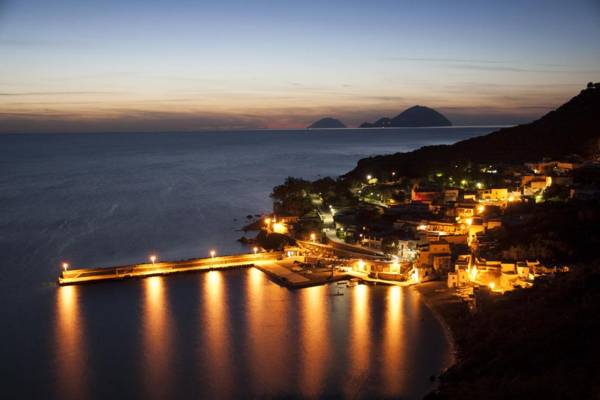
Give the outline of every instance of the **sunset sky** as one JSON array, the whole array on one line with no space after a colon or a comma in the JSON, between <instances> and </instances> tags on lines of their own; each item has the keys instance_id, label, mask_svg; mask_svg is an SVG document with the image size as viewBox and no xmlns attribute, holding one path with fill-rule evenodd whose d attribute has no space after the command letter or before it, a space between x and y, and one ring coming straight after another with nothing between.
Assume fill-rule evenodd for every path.
<instances>
[{"instance_id":1,"label":"sunset sky","mask_svg":"<svg viewBox=\"0 0 600 400\"><path fill-rule=\"evenodd\" d=\"M243 0L198 1L150 0L0 0L0 132L91 132L180 130L184 131L217 128L300 128L323 116L335 116L351 126L383 116L393 116L409 106L417 104L433 107L447 115L456 124L509 124L531 120L573 97L589 80L600 81L600 2L596 0L481 1L475 0L432 1L276 0L265 1Z\"/></svg>"}]
</instances>

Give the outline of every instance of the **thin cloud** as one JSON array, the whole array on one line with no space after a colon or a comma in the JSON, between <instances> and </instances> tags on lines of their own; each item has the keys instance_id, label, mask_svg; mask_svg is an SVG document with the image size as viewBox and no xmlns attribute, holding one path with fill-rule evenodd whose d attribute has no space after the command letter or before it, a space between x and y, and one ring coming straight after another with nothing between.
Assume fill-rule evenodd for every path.
<instances>
[{"instance_id":1,"label":"thin cloud","mask_svg":"<svg viewBox=\"0 0 600 400\"><path fill-rule=\"evenodd\" d=\"M115 94L119 92L99 91L50 91L48 92L0 92L0 96L44 96L65 95L80 95Z\"/></svg>"},{"instance_id":2,"label":"thin cloud","mask_svg":"<svg viewBox=\"0 0 600 400\"><path fill-rule=\"evenodd\" d=\"M495 71L504 72L527 73L568 73L597 74L600 70L577 70L569 68L568 65L563 64L545 63L521 63L517 65L508 61L484 59L437 58L398 57L386 57L385 60L398 61L419 62L436 63L448 68L468 70Z\"/></svg>"},{"instance_id":3,"label":"thin cloud","mask_svg":"<svg viewBox=\"0 0 600 400\"><path fill-rule=\"evenodd\" d=\"M494 66L488 65L466 64L451 64L446 67L465 70L495 71L505 72L528 73L568 73L597 74L600 70L580 70L558 69L548 69L528 68L509 66Z\"/></svg>"},{"instance_id":4,"label":"thin cloud","mask_svg":"<svg viewBox=\"0 0 600 400\"><path fill-rule=\"evenodd\" d=\"M445 63L484 64L510 64L509 62L500 60L480 59L471 59L449 58L427 58L405 57L388 57L384 59L395 61L411 61L418 62ZM528 64L534 66L555 67L565 67L565 65L561 64L538 63Z\"/></svg>"}]
</instances>

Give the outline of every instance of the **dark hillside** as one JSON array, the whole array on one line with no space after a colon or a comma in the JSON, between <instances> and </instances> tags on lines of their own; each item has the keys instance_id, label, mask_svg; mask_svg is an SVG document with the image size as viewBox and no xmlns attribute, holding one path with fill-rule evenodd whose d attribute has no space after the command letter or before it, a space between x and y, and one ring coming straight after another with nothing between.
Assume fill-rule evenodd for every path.
<instances>
[{"instance_id":1,"label":"dark hillside","mask_svg":"<svg viewBox=\"0 0 600 400\"><path fill-rule=\"evenodd\" d=\"M461 141L451 145L428 146L408 153L397 153L393 155L372 157L360 160L357 166L348 176L362 176L367 173L375 175L393 170L404 176L421 176L436 169L452 164L479 163L519 163L539 160L545 157L558 158L572 154L588 155L598 151L600 144L600 88L593 87L583 91L565 104L532 123L502 129L486 135Z\"/></svg>"}]
</instances>

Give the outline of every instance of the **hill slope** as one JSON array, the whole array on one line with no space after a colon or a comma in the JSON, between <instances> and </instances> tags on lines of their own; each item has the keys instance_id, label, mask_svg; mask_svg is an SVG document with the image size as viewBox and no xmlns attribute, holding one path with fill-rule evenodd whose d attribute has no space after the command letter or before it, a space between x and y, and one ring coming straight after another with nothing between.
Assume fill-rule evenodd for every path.
<instances>
[{"instance_id":1,"label":"hill slope","mask_svg":"<svg viewBox=\"0 0 600 400\"><path fill-rule=\"evenodd\" d=\"M386 171L395 170L402 175L411 177L420 176L435 169L454 163L474 162L479 163L496 163L500 162L517 163L540 160L544 157L558 158L572 154L589 155L599 150L600 140L600 88L591 88L585 90L560 107L532 123L501 129L487 135L469 139L450 145L427 146L411 152L367 158L359 161L357 167L346 176L361 176L367 173L375 174Z\"/></svg>"}]
</instances>

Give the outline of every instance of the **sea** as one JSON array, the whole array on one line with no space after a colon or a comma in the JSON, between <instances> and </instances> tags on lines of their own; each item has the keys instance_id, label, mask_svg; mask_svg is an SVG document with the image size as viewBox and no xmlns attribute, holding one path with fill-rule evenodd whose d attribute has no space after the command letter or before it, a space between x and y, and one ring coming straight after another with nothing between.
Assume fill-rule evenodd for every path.
<instances>
[{"instance_id":1,"label":"sea","mask_svg":"<svg viewBox=\"0 0 600 400\"><path fill-rule=\"evenodd\" d=\"M59 287L56 283L63 261L73 268L102 267L147 261L151 253L163 261L206 256L211 249L222 255L249 251L238 241L249 216L271 211L270 190L289 176L313 179L347 173L363 157L409 151L425 145L446 144L492 132L495 127L447 127L433 128L227 131L184 133L29 134L0 135L0 377L2 398L31 399L350 398L420 398L435 387L433 379L452 361L451 346L442 326L413 288L362 285L344 289L344 296L332 296L337 289L330 285L297 290L281 288L256 269L191 274L79 286Z\"/></svg>"}]
</instances>

